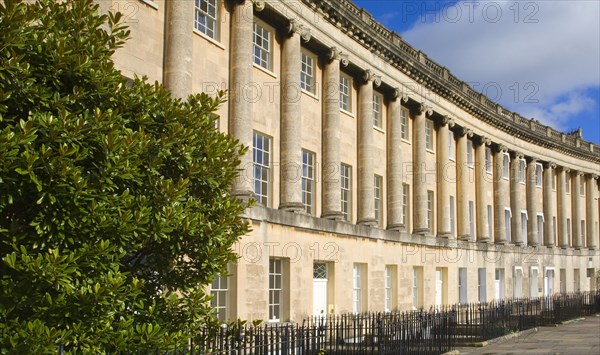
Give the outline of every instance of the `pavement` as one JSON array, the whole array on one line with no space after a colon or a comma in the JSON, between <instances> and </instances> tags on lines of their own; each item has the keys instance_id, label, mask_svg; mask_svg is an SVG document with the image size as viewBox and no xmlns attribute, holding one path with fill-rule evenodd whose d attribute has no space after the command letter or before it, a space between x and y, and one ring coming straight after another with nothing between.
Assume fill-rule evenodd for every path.
<instances>
[{"instance_id":1,"label":"pavement","mask_svg":"<svg viewBox=\"0 0 600 355\"><path fill-rule=\"evenodd\" d=\"M600 314L590 316L570 321L556 326L542 327L518 333L511 337L507 337L494 341L490 341L489 345L481 347L463 347L457 348L455 354L458 353L462 355L487 355L512 354L516 355L525 354L566 355L600 355Z\"/></svg>"}]
</instances>

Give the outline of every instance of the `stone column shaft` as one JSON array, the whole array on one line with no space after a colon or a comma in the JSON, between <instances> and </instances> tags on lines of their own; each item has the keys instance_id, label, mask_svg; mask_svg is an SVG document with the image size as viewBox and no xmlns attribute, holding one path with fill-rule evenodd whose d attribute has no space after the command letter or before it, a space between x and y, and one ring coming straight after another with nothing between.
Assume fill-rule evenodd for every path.
<instances>
[{"instance_id":1,"label":"stone column shaft","mask_svg":"<svg viewBox=\"0 0 600 355\"><path fill-rule=\"evenodd\" d=\"M572 176L572 186L571 190L572 206L572 226L573 234L572 232L573 247L576 249L580 249L583 247L583 243L580 226L582 217L581 208L580 188L581 180L580 182L581 177L580 172L576 171Z\"/></svg>"},{"instance_id":2,"label":"stone column shaft","mask_svg":"<svg viewBox=\"0 0 600 355\"><path fill-rule=\"evenodd\" d=\"M554 228L558 228L558 226L554 226L554 221L553 217L555 213L554 206L554 200L552 190L552 178L554 171L554 163L548 163L545 168L543 175L543 209L545 221L544 236L544 245L550 247L555 246L554 233Z\"/></svg>"},{"instance_id":3,"label":"stone column shaft","mask_svg":"<svg viewBox=\"0 0 600 355\"><path fill-rule=\"evenodd\" d=\"M388 106L388 114L387 127L388 135L386 159L387 163L387 229L394 230L405 230L406 226L403 224L402 205L403 194L401 134L401 103L400 90L395 90L394 95Z\"/></svg>"},{"instance_id":4,"label":"stone column shaft","mask_svg":"<svg viewBox=\"0 0 600 355\"><path fill-rule=\"evenodd\" d=\"M537 215L539 210L538 207L537 188L536 183L536 168L537 160L533 159L527 164L526 173L526 200L528 216L528 232L527 241L529 245L535 246L539 245L538 234Z\"/></svg>"},{"instance_id":5,"label":"stone column shaft","mask_svg":"<svg viewBox=\"0 0 600 355\"><path fill-rule=\"evenodd\" d=\"M357 224L374 225L378 222L375 220L374 189L374 171L373 148L373 86L375 78L374 74L368 70L364 72L363 83L359 89L358 98L358 149L357 153L358 161L358 209Z\"/></svg>"},{"instance_id":6,"label":"stone column shaft","mask_svg":"<svg viewBox=\"0 0 600 355\"><path fill-rule=\"evenodd\" d=\"M292 20L289 25L290 35L283 41L281 78L282 82L281 97L281 129L280 152L281 156L280 179L280 204L279 208L295 212L304 210L302 202L302 158L301 135L302 130L301 123L302 119L301 110L301 88L300 81L301 63L301 37L306 38L302 25Z\"/></svg>"},{"instance_id":7,"label":"stone column shaft","mask_svg":"<svg viewBox=\"0 0 600 355\"><path fill-rule=\"evenodd\" d=\"M323 165L322 169L323 185L322 217L337 220L343 220L343 215L341 209L340 160L340 108L339 103L340 63L344 61L347 62L340 51L333 47L329 54L330 61L325 66L323 76L324 113L323 118L322 137Z\"/></svg>"},{"instance_id":8,"label":"stone column shaft","mask_svg":"<svg viewBox=\"0 0 600 355\"><path fill-rule=\"evenodd\" d=\"M505 208L510 206L510 197L508 193L508 181L503 178L503 163L504 155L503 153L507 151L506 147L501 147L494 153L494 232L494 239L496 243L505 244L511 241L506 239L505 216Z\"/></svg>"},{"instance_id":9,"label":"stone column shaft","mask_svg":"<svg viewBox=\"0 0 600 355\"><path fill-rule=\"evenodd\" d=\"M586 211L587 233L587 247L590 249L598 249L598 232L597 228L598 220L598 213L596 200L597 196L597 186L596 179L599 177L589 174L586 178L587 182L586 185Z\"/></svg>"},{"instance_id":10,"label":"stone column shaft","mask_svg":"<svg viewBox=\"0 0 600 355\"><path fill-rule=\"evenodd\" d=\"M450 222L451 219L449 201L450 203L449 179L456 176L456 164L450 161L448 149L449 145L449 128L455 124L450 118L444 117L439 125L437 137L437 163L438 167L437 184L437 233L438 237L453 237Z\"/></svg>"},{"instance_id":11,"label":"stone column shaft","mask_svg":"<svg viewBox=\"0 0 600 355\"><path fill-rule=\"evenodd\" d=\"M194 12L194 3L191 1L168 1L166 4L165 48L164 86L172 93L173 97L183 99L192 93L192 47Z\"/></svg>"},{"instance_id":12,"label":"stone column shaft","mask_svg":"<svg viewBox=\"0 0 600 355\"><path fill-rule=\"evenodd\" d=\"M522 245L527 243L527 235L522 235L521 212L523 210L521 198L521 191L522 185L519 181L519 174L520 162L524 155L517 153L510 163L510 205L513 216L511 223L511 227L513 232L511 238L512 243L516 245ZM528 215L529 220L532 215Z\"/></svg>"},{"instance_id":13,"label":"stone column shaft","mask_svg":"<svg viewBox=\"0 0 600 355\"><path fill-rule=\"evenodd\" d=\"M427 198L426 169L426 138L425 133L426 117L427 111L432 111L424 105L422 103L418 108L413 120L413 207L413 233L418 234L424 234L432 232L427 224Z\"/></svg>"},{"instance_id":14,"label":"stone column shaft","mask_svg":"<svg viewBox=\"0 0 600 355\"><path fill-rule=\"evenodd\" d=\"M240 173L233 187L233 194L242 198L249 198L254 196L253 151L253 131L252 127L253 107L251 100L247 100L246 90L250 90L247 84L252 82L253 24L253 4L250 0L246 0L233 6L230 34L231 47L229 53L230 66L229 101L229 131L242 144L250 148L247 153L240 157ZM191 13L193 13L193 1L170 1L169 3L192 3ZM191 33L189 26L186 31Z\"/></svg>"},{"instance_id":15,"label":"stone column shaft","mask_svg":"<svg viewBox=\"0 0 600 355\"><path fill-rule=\"evenodd\" d=\"M476 167L477 171L476 176L476 213L477 219L476 223L477 233L477 241L482 242L489 242L491 238L488 231L489 231L488 224L493 223L493 221L487 221L487 206L485 197L487 192L486 185L487 181L489 181L486 169L485 155L486 147L491 141L485 137L480 137L479 144L475 149L476 161Z\"/></svg>"},{"instance_id":16,"label":"stone column shaft","mask_svg":"<svg viewBox=\"0 0 600 355\"><path fill-rule=\"evenodd\" d=\"M470 240L469 209L469 203L468 192L470 183L467 156L467 141L473 134L472 130L462 127L459 136L457 143L456 155L457 167L457 180L457 233L459 239L466 240Z\"/></svg>"},{"instance_id":17,"label":"stone column shaft","mask_svg":"<svg viewBox=\"0 0 600 355\"><path fill-rule=\"evenodd\" d=\"M570 242L568 237L567 222L567 203L569 203L566 195L565 180L566 174L568 174L570 170L563 168L558 169L557 176L558 207L557 216L558 214L559 240L559 245L561 248L565 248L569 247Z\"/></svg>"}]
</instances>

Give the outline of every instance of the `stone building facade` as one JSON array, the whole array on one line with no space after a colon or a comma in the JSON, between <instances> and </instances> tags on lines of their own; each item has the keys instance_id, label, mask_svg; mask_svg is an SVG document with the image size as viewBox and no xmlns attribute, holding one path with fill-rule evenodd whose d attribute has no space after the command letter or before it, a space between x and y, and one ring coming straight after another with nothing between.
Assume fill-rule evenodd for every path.
<instances>
[{"instance_id":1,"label":"stone building facade","mask_svg":"<svg viewBox=\"0 0 600 355\"><path fill-rule=\"evenodd\" d=\"M236 245L240 262L230 266L230 276L216 279L212 287L217 313L224 319L296 321L313 314L402 310L463 302L481 302L507 297L532 297L596 288L594 274L600 270L599 203L600 146L582 140L580 135L563 133L512 112L489 100L386 28L348 0L251 1L247 0L100 1L102 10L121 10L131 31L131 40L113 56L117 66L126 77L143 76L165 84L177 98L198 92L216 93L219 89L229 89L229 100L220 110L219 129L232 135L251 148L244 158L233 193L243 198L256 197L257 205L246 212L254 230Z\"/></svg>"}]
</instances>

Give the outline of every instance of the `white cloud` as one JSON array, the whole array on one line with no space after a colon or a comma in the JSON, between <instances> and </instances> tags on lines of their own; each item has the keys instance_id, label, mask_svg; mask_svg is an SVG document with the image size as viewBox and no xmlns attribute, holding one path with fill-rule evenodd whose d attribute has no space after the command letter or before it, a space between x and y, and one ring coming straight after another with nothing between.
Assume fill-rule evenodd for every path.
<instances>
[{"instance_id":1,"label":"white cloud","mask_svg":"<svg viewBox=\"0 0 600 355\"><path fill-rule=\"evenodd\" d=\"M532 116L559 129L569 128L567 117L597 106L594 100L584 95L587 88L600 86L600 2L584 0L534 1L461 1L449 7L443 7L436 19L428 13L429 23L417 22L414 27L402 34L407 41L447 68L462 81L479 83L472 86L481 92L484 86L488 88L486 95L528 118Z\"/></svg>"}]
</instances>

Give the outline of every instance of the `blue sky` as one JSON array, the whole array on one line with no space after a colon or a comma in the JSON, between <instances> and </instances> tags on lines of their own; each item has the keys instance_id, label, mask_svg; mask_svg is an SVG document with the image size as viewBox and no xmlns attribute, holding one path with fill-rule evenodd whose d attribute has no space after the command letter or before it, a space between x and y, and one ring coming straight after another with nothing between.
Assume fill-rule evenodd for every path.
<instances>
[{"instance_id":1,"label":"blue sky","mask_svg":"<svg viewBox=\"0 0 600 355\"><path fill-rule=\"evenodd\" d=\"M526 118L534 118L559 130L568 131L582 127L584 139L600 144L600 0L570 0L538 1L512 0L491 1L481 0L455 1L355 0L356 4L370 12L376 19L387 27L399 33L405 40L440 64L448 68L453 74L490 98Z\"/></svg>"}]
</instances>

